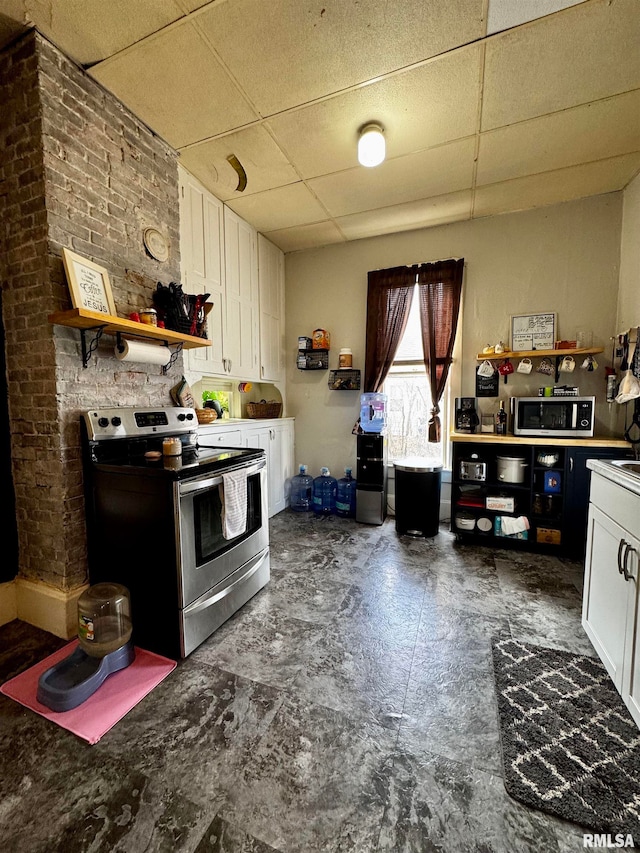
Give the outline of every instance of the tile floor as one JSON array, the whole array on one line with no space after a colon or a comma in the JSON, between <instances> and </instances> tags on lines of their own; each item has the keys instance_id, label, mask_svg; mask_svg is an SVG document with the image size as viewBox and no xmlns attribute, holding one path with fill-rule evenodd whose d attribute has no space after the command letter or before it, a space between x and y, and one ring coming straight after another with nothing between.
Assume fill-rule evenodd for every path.
<instances>
[{"instance_id":1,"label":"tile floor","mask_svg":"<svg viewBox=\"0 0 640 853\"><path fill-rule=\"evenodd\" d=\"M437 538L420 540L397 536L392 518L377 528L333 517L322 519L285 511L271 520L272 576L269 585L195 652L94 747L0 695L0 849L5 853L141 852L252 853L311 851L490 853L566 853L583 849L582 829L527 808L510 799L503 788L490 637L506 631L522 639L582 653L594 653L580 625L582 569L578 563L545 556L460 545L444 526ZM0 628L0 683L62 646L62 641L18 621Z\"/></svg>"}]
</instances>

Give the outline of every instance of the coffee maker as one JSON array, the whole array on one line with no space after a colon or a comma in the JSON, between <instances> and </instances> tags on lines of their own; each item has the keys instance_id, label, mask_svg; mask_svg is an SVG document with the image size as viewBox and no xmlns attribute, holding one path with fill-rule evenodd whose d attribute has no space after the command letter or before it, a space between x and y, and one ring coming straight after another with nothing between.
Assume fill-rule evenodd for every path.
<instances>
[{"instance_id":1,"label":"coffee maker","mask_svg":"<svg viewBox=\"0 0 640 853\"><path fill-rule=\"evenodd\" d=\"M461 397L455 399L455 431L461 433L475 433L479 423L479 418L476 409L476 397Z\"/></svg>"}]
</instances>

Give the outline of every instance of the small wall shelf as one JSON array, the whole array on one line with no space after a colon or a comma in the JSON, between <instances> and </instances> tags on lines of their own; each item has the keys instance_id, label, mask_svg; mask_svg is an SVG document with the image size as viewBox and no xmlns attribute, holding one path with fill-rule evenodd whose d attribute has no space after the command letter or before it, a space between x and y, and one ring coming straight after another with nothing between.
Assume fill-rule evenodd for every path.
<instances>
[{"instance_id":1,"label":"small wall shelf","mask_svg":"<svg viewBox=\"0 0 640 853\"><path fill-rule=\"evenodd\" d=\"M552 357L559 357L602 353L605 349L601 347L592 347L590 348L560 349L546 350L518 351L505 351L501 353L494 353L486 354L480 353L476 356L478 361L490 360L489 361L515 358Z\"/></svg>"},{"instance_id":2,"label":"small wall shelf","mask_svg":"<svg viewBox=\"0 0 640 853\"><path fill-rule=\"evenodd\" d=\"M48 321L53 324L79 329L81 333L82 341L83 367L87 367L91 354L95 349L102 334L105 333L120 336L124 334L166 345L168 348L173 345L177 345L177 350L169 350L168 363L163 369L165 373L182 349L211 346L212 342L207 339L196 337L173 331L81 308L76 308L66 311L57 312L48 316ZM86 332L94 332L94 339L87 345Z\"/></svg>"},{"instance_id":3,"label":"small wall shelf","mask_svg":"<svg viewBox=\"0 0 640 853\"><path fill-rule=\"evenodd\" d=\"M328 385L331 390L345 390L347 391L360 390L361 386L361 373L359 369L342 368L344 369L331 370L329 376Z\"/></svg>"},{"instance_id":4,"label":"small wall shelf","mask_svg":"<svg viewBox=\"0 0 640 853\"><path fill-rule=\"evenodd\" d=\"M490 353L488 354L480 353L476 356L478 361L489 361L524 358L545 357L550 358L555 357L555 382L559 383L560 365L562 359L567 356L577 356L601 353L605 350L601 347L591 347L589 348L584 348L520 351L516 352L512 351L505 351L501 353Z\"/></svg>"},{"instance_id":5,"label":"small wall shelf","mask_svg":"<svg viewBox=\"0 0 640 853\"><path fill-rule=\"evenodd\" d=\"M298 350L297 361L297 368L303 370L328 370L329 350L316 348L317 349Z\"/></svg>"}]
</instances>

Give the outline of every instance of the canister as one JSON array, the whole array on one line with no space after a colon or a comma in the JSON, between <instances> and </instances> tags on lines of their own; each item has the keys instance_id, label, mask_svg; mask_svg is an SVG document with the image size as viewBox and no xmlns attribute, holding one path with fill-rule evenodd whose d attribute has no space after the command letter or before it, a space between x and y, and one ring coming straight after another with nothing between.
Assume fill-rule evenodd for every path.
<instances>
[{"instance_id":1,"label":"canister","mask_svg":"<svg viewBox=\"0 0 640 853\"><path fill-rule=\"evenodd\" d=\"M141 323L153 326L157 326L157 311L152 308L140 310L139 314Z\"/></svg>"},{"instance_id":2,"label":"canister","mask_svg":"<svg viewBox=\"0 0 640 853\"><path fill-rule=\"evenodd\" d=\"M339 369L352 368L352 352L351 348L341 348L339 352Z\"/></svg>"}]
</instances>

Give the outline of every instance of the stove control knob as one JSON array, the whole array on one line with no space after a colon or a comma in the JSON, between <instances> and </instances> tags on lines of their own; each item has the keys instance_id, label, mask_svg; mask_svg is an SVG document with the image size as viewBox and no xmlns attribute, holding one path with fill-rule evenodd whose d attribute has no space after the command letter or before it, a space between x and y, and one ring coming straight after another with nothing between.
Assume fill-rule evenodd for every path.
<instances>
[{"instance_id":1,"label":"stove control knob","mask_svg":"<svg viewBox=\"0 0 640 853\"><path fill-rule=\"evenodd\" d=\"M102 428L106 428L109 424L109 420L105 417L100 417L98 420L98 426Z\"/></svg>"},{"instance_id":2,"label":"stove control knob","mask_svg":"<svg viewBox=\"0 0 640 853\"><path fill-rule=\"evenodd\" d=\"M120 417L118 416L114 416L111 420L111 424L115 427L116 427L120 426L122 422Z\"/></svg>"},{"instance_id":3,"label":"stove control knob","mask_svg":"<svg viewBox=\"0 0 640 853\"><path fill-rule=\"evenodd\" d=\"M180 413L177 415L177 419L180 421L184 421L186 416L185 415L184 413Z\"/></svg>"},{"instance_id":4,"label":"stove control knob","mask_svg":"<svg viewBox=\"0 0 640 853\"><path fill-rule=\"evenodd\" d=\"M192 420L194 416L193 413L190 412L186 414L186 419L188 420Z\"/></svg>"}]
</instances>

